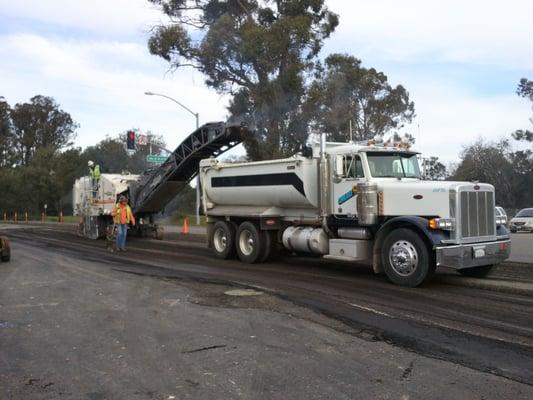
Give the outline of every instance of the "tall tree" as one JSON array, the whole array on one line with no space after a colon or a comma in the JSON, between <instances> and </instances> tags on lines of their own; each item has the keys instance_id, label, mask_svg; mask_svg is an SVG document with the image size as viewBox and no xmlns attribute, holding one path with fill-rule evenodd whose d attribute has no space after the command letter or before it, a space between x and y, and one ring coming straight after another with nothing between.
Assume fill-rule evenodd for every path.
<instances>
[{"instance_id":1,"label":"tall tree","mask_svg":"<svg viewBox=\"0 0 533 400\"><path fill-rule=\"evenodd\" d=\"M245 143L251 159L261 159L284 156L291 153L307 140L307 125L301 105L305 92L305 75L311 71L324 41L335 29L338 24L338 16L329 11L322 0L149 0L170 17L172 23L155 27L148 43L150 52L167 60L174 69L188 65L206 74L206 84L220 92L234 95L229 108L234 120L244 122L256 128L257 134Z\"/></svg>"},{"instance_id":2,"label":"tall tree","mask_svg":"<svg viewBox=\"0 0 533 400\"><path fill-rule=\"evenodd\" d=\"M480 140L464 149L461 155L461 161L451 179L463 181L477 181L489 183L495 186L496 190L496 200L497 204L507 208L518 208L520 205L516 194L523 189L518 186L513 163L511 161L511 154L509 142L505 140L498 143L488 143Z\"/></svg>"},{"instance_id":3,"label":"tall tree","mask_svg":"<svg viewBox=\"0 0 533 400\"><path fill-rule=\"evenodd\" d=\"M402 127L406 123L411 122L415 114L414 104L409 98L409 94L402 85L391 86L386 75L372 68L366 68L362 66L361 60L351 56L342 54L332 54L326 58L325 65L317 70L317 80L311 85L307 107L311 111L316 130L327 133L330 139L336 141L348 141L350 129L350 121L352 121L354 139L361 140L369 139L377 135L381 135Z\"/></svg>"},{"instance_id":4,"label":"tall tree","mask_svg":"<svg viewBox=\"0 0 533 400\"><path fill-rule=\"evenodd\" d=\"M533 81L529 80L525 78L522 78L519 84L516 92L520 96L530 100L533 104ZM518 130L513 133L513 136L516 140L523 141L533 142L533 131L525 129L527 130ZM530 118L530 121L533 125L533 118Z\"/></svg>"},{"instance_id":5,"label":"tall tree","mask_svg":"<svg viewBox=\"0 0 533 400\"><path fill-rule=\"evenodd\" d=\"M74 122L71 116L68 112L62 110L53 98L40 95L31 98L29 103L20 103L15 105L11 112L11 117L13 125L14 138L13 142L17 155L17 161L19 164L26 165L30 162L37 149L41 147L46 147L56 150L62 149L72 144L78 124Z\"/></svg>"},{"instance_id":6,"label":"tall tree","mask_svg":"<svg viewBox=\"0 0 533 400\"><path fill-rule=\"evenodd\" d=\"M11 111L9 104L6 102L2 96L0 96L0 167L3 167L11 165L13 154L12 144L13 142L13 132L10 113Z\"/></svg>"}]
</instances>

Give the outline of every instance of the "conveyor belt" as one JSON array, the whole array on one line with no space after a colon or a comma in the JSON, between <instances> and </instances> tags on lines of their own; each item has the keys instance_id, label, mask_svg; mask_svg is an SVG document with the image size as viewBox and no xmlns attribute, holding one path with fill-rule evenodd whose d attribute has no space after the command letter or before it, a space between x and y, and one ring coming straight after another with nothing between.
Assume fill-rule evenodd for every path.
<instances>
[{"instance_id":1,"label":"conveyor belt","mask_svg":"<svg viewBox=\"0 0 533 400\"><path fill-rule=\"evenodd\" d=\"M161 166L141 179L137 184L129 188L134 211L137 215L158 213L195 177L198 172L200 160L211 157L216 157L242 142L249 133L247 128L236 125L229 125L221 123L207 123L195 131L184 140Z\"/></svg>"}]
</instances>

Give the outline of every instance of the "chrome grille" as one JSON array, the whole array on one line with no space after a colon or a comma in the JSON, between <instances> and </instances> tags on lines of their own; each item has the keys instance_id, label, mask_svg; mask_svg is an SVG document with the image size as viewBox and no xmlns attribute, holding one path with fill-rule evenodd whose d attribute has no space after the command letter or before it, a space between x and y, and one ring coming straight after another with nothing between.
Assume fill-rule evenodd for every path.
<instances>
[{"instance_id":1,"label":"chrome grille","mask_svg":"<svg viewBox=\"0 0 533 400\"><path fill-rule=\"evenodd\" d=\"M464 191L460 193L460 200L461 218L460 222L461 230L461 234L463 238L471 238L489 236L495 235L495 215L494 194L490 191Z\"/></svg>"}]
</instances>

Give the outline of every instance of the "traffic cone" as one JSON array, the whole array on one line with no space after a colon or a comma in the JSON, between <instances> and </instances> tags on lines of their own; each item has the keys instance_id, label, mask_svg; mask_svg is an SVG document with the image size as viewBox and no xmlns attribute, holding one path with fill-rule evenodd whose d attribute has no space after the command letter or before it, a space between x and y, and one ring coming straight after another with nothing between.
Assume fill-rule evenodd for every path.
<instances>
[{"instance_id":1,"label":"traffic cone","mask_svg":"<svg viewBox=\"0 0 533 400\"><path fill-rule=\"evenodd\" d=\"M189 224L188 219L189 218L185 217L183 223L182 230L182 234L189 234Z\"/></svg>"}]
</instances>

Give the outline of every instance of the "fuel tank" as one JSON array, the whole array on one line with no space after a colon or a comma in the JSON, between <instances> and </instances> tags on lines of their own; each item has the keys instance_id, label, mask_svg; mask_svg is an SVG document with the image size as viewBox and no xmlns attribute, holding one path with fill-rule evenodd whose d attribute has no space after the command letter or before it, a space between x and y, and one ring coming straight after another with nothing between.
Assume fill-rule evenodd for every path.
<instances>
[{"instance_id":1,"label":"fuel tank","mask_svg":"<svg viewBox=\"0 0 533 400\"><path fill-rule=\"evenodd\" d=\"M305 209L306 208L319 208L318 184L319 160L297 156L279 160L243 163L224 163L212 158L201 161L200 166L201 183L204 191L204 202L208 210L217 206L261 206Z\"/></svg>"}]
</instances>

